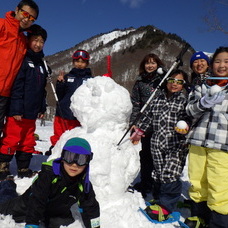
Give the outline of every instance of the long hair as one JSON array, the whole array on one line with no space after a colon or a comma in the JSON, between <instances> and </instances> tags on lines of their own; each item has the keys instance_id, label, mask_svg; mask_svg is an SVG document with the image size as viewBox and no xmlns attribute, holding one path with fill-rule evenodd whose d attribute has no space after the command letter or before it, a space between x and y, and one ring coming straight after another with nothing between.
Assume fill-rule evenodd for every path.
<instances>
[{"instance_id":1,"label":"long hair","mask_svg":"<svg viewBox=\"0 0 228 228\"><path fill-rule=\"evenodd\" d=\"M139 69L139 74L145 73L145 65L151 58L157 63L158 67L164 66L164 64L156 54L152 53L151 54L147 54L143 59L140 64Z\"/></svg>"}]
</instances>

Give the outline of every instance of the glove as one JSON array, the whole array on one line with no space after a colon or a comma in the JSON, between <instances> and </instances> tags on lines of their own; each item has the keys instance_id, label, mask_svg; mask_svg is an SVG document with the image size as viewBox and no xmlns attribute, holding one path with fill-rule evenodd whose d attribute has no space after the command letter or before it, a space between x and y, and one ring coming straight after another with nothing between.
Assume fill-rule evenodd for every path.
<instances>
[{"instance_id":1,"label":"glove","mask_svg":"<svg viewBox=\"0 0 228 228\"><path fill-rule=\"evenodd\" d=\"M144 131L142 131L142 130L138 128L134 128L135 131L134 132L131 136L130 138L133 144L137 144L141 139L141 137L144 137Z\"/></svg>"},{"instance_id":2,"label":"glove","mask_svg":"<svg viewBox=\"0 0 228 228\"><path fill-rule=\"evenodd\" d=\"M211 96L207 93L206 94L206 95L201 98L200 102L202 106L206 108L210 108L214 106L216 104L220 103L224 100L225 96L225 94L221 91L217 93L216 93Z\"/></svg>"},{"instance_id":3,"label":"glove","mask_svg":"<svg viewBox=\"0 0 228 228\"><path fill-rule=\"evenodd\" d=\"M29 224L27 226L26 224L24 228L39 228L39 225L35 225Z\"/></svg>"}]
</instances>

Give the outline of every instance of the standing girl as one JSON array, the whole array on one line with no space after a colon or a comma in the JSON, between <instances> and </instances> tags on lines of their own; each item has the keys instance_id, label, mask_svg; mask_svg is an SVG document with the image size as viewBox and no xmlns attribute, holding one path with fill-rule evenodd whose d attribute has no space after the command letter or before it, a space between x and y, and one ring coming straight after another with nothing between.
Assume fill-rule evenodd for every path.
<instances>
[{"instance_id":1,"label":"standing girl","mask_svg":"<svg viewBox=\"0 0 228 228\"><path fill-rule=\"evenodd\" d=\"M187 80L187 74L181 70L176 70L170 73L171 76L166 80L167 83L165 89L158 90L156 95L147 108L143 116L131 138L133 142L140 140L142 135L150 129L152 129L153 133L150 140L150 150L152 157L153 165L152 176L154 184L154 188L152 192L156 203L152 207L150 211L148 212L151 217L160 221L165 220L172 211L173 211L182 191L182 185L180 179L181 174L184 167L187 154L188 151L185 144L185 138L184 133L187 133L188 126L184 127L185 132L181 133L176 127L177 122L180 120L186 120L187 116L185 110L187 99L182 91Z\"/></svg>"},{"instance_id":2,"label":"standing girl","mask_svg":"<svg viewBox=\"0 0 228 228\"><path fill-rule=\"evenodd\" d=\"M189 176L191 184L189 191L190 197L193 201L192 210L192 217L186 219L186 223L191 227L196 227L196 224L200 222L211 227L218 227L223 228L228 227L228 166L227 168L228 160L228 94L228 47L219 47L215 52L211 61L211 65L213 76L219 80L209 78L202 86L196 86L194 91L190 92L189 101L187 108L187 114L193 118L194 123L193 127L188 136L188 142L190 143L189 164ZM215 92L214 89L215 85L221 88Z\"/></svg>"},{"instance_id":3,"label":"standing girl","mask_svg":"<svg viewBox=\"0 0 228 228\"><path fill-rule=\"evenodd\" d=\"M152 93L158 85L162 78L164 73L158 70L159 67L163 67L164 65L157 55L152 53L145 56L140 64L139 71L139 76L137 79L133 88L131 98L133 106L133 110L130 119L130 123L132 124L136 118L142 108ZM141 139L142 147L142 151L141 149L140 154L141 172L140 170L141 178L141 182L135 184L134 188L142 193L143 197L146 197L146 193L151 192L152 186L152 182L151 173L153 168L153 164L150 150L150 139L152 134L149 130L145 136L145 137Z\"/></svg>"}]
</instances>

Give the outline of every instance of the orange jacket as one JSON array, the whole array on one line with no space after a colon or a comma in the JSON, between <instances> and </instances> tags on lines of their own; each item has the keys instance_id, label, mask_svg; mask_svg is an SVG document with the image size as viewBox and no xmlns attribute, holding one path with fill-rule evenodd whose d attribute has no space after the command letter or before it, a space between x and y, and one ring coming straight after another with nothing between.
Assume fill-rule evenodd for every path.
<instances>
[{"instance_id":1,"label":"orange jacket","mask_svg":"<svg viewBox=\"0 0 228 228\"><path fill-rule=\"evenodd\" d=\"M23 32L19 32L19 21L13 17L13 11L11 11L6 13L6 19L0 18L0 96L10 97L10 94L12 85L17 74L19 70L26 52L27 46L26 37Z\"/></svg>"}]
</instances>

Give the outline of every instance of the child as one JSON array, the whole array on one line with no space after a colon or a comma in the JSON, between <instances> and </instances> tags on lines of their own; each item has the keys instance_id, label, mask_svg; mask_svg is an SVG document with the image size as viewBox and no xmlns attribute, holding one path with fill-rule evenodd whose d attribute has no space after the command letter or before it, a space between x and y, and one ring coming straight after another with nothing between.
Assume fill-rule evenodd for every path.
<instances>
[{"instance_id":1,"label":"child","mask_svg":"<svg viewBox=\"0 0 228 228\"><path fill-rule=\"evenodd\" d=\"M191 217L186 219L186 223L191 227L196 227L196 224L201 224L202 227L210 226L208 227L219 227L223 228L228 227L228 170L227 166L228 162L228 143L227 139L228 131L228 120L227 116L228 110L228 97L227 93L228 89L228 47L219 47L215 52L212 58L210 65L212 69L213 77L218 77L218 80L208 79L201 85L195 87L195 90L190 93L189 98L189 102L186 109L188 114L194 121L193 127L189 133L188 138L188 142L190 143L189 160L189 175L191 186L189 190L190 198L193 200ZM218 85L221 87L220 91L210 95L210 88L214 85Z\"/></svg>"},{"instance_id":2,"label":"child","mask_svg":"<svg viewBox=\"0 0 228 228\"><path fill-rule=\"evenodd\" d=\"M137 116L144 105L154 90L158 85L162 79L164 74L162 71L162 73L157 71L159 67L160 68L164 66L163 62L159 58L158 56L152 53L145 56L141 62L139 68L139 75L136 81L132 91L131 99L133 106L132 113L130 119L130 124L132 124L137 117ZM152 187L152 183L151 174L153 168L153 164L150 150L150 140L152 132L148 130L146 134L141 140L142 145L142 149L140 152L140 158L141 168L140 172L141 176L141 182L134 184L134 188L142 193L143 197L146 197L146 193L151 192Z\"/></svg>"},{"instance_id":3,"label":"child","mask_svg":"<svg viewBox=\"0 0 228 228\"><path fill-rule=\"evenodd\" d=\"M61 136L66 130L70 130L81 125L78 121L74 116L70 108L71 97L75 91L79 86L83 84L83 82L92 77L90 68L86 68L89 64L89 57L90 59L89 53L83 50L78 50L72 55L73 60L73 64L74 68L70 72L64 76L62 71L57 80L56 88L56 92L58 97L58 103L56 109L56 113L54 121L54 135L50 137L51 143L52 144L49 150L44 154L51 155L52 149Z\"/></svg>"},{"instance_id":4,"label":"child","mask_svg":"<svg viewBox=\"0 0 228 228\"><path fill-rule=\"evenodd\" d=\"M6 13L6 18L4 19L0 18L0 54L1 58L0 65L0 124L0 138L1 136L5 117L11 90L14 80L19 70L27 50L26 37L23 32L31 26L34 21L38 18L39 13L39 9L37 5L34 1L30 0L21 0L14 11L10 11Z\"/></svg>"},{"instance_id":5,"label":"child","mask_svg":"<svg viewBox=\"0 0 228 228\"><path fill-rule=\"evenodd\" d=\"M196 86L197 85L201 85L204 81L206 77L207 77L209 73L208 74L209 66L209 57L201 51L200 51L193 54L190 60L190 66L192 70L193 71L191 75L192 81L191 83L192 87Z\"/></svg>"},{"instance_id":6,"label":"child","mask_svg":"<svg viewBox=\"0 0 228 228\"><path fill-rule=\"evenodd\" d=\"M9 168L9 164L15 153L15 156L18 168L18 177L22 178L25 177L30 177L34 174L29 168L30 161L35 150L34 147L36 144L34 136L35 128L35 122L38 116L42 118L43 114L46 110L46 105L45 98L46 94L45 90L47 74L42 59L44 56L43 51L43 47L47 37L46 31L38 25L33 24L28 33L28 50L20 70L15 80L12 90L9 109L7 115L5 126L3 132L3 136L1 140L0 153L0 179L3 179L10 174Z\"/></svg>"},{"instance_id":7,"label":"child","mask_svg":"<svg viewBox=\"0 0 228 228\"><path fill-rule=\"evenodd\" d=\"M175 70L171 72L170 76L166 81L167 83L165 89L158 90L154 98L146 109L144 114L138 124L131 138L132 142L140 140L142 135L149 129L152 129L153 133L150 142L150 148L153 164L153 169L151 174L154 186L152 193L155 201L151 212L148 212L153 219L161 220L159 219L162 214L164 214L163 220L167 218L169 214L173 211L182 191L182 187L180 179L181 174L184 167L187 154L187 149L185 143L185 136L175 131L175 126L179 120L186 120L185 108L188 100L182 91L186 82L187 84L187 74L181 70ZM152 213L156 210L155 214Z\"/></svg>"},{"instance_id":8,"label":"child","mask_svg":"<svg viewBox=\"0 0 228 228\"><path fill-rule=\"evenodd\" d=\"M77 219L83 218L82 219L86 228L100 228L99 219L100 213L99 208L99 204L96 199L92 185L89 180L89 164L93 154L90 145L85 139L79 138L71 138L66 143L63 148L60 158L43 163L42 168L37 178L29 188L21 196L12 199L0 204L0 213L6 215L11 214L16 222L26 222L25 228L39 228L41 224L50 228L59 228L61 225L66 226L74 222L75 218L74 214L76 213Z\"/></svg>"}]
</instances>

